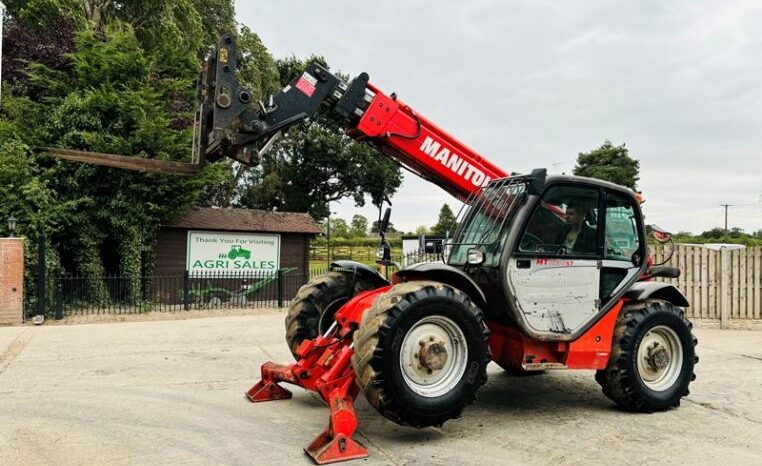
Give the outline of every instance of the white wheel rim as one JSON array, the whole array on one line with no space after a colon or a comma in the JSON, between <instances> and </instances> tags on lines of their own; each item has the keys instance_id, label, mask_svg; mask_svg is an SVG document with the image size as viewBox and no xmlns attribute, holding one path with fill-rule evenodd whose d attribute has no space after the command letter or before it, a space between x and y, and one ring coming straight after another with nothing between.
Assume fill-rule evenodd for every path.
<instances>
[{"instance_id":1,"label":"white wheel rim","mask_svg":"<svg viewBox=\"0 0 762 466\"><path fill-rule=\"evenodd\" d=\"M404 381L411 390L424 397L437 397L445 394L454 388L461 379L466 369L468 358L468 350L465 335L457 324L449 318L439 315L432 315L424 318L417 322L407 333L403 341L400 351L399 362ZM427 355L434 356L434 360L421 361Z\"/></svg>"},{"instance_id":2,"label":"white wheel rim","mask_svg":"<svg viewBox=\"0 0 762 466\"><path fill-rule=\"evenodd\" d=\"M683 349L681 341L674 330L666 326L661 325L651 329L645 334L640 343L637 352L637 367L640 379L649 389L656 391L663 391L672 387L679 377L683 362Z\"/></svg>"}]
</instances>

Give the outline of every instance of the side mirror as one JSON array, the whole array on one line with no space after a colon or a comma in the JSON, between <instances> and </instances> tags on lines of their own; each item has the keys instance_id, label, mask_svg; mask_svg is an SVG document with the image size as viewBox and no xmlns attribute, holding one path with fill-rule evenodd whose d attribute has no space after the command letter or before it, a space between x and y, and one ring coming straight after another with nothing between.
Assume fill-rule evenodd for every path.
<instances>
[{"instance_id":1,"label":"side mirror","mask_svg":"<svg viewBox=\"0 0 762 466\"><path fill-rule=\"evenodd\" d=\"M387 208L381 221L379 225L379 234L383 237L385 234L389 224L391 212L391 208Z\"/></svg>"},{"instance_id":2,"label":"side mirror","mask_svg":"<svg viewBox=\"0 0 762 466\"><path fill-rule=\"evenodd\" d=\"M671 234L657 225L649 225L647 226L651 231L653 236L657 242L664 245L668 243L672 243L672 248L669 253L660 264L653 264L656 266L661 266L665 264L670 261L675 251L675 247L672 241Z\"/></svg>"},{"instance_id":3,"label":"side mirror","mask_svg":"<svg viewBox=\"0 0 762 466\"><path fill-rule=\"evenodd\" d=\"M656 240L658 242L663 244L671 241L671 233L661 228L656 225L649 225L650 229L652 230L652 234Z\"/></svg>"},{"instance_id":4,"label":"side mirror","mask_svg":"<svg viewBox=\"0 0 762 466\"><path fill-rule=\"evenodd\" d=\"M530 181L528 187L528 193L531 195L537 195L541 194L546 182L547 172L548 171L544 168L533 169L530 175Z\"/></svg>"},{"instance_id":5,"label":"side mirror","mask_svg":"<svg viewBox=\"0 0 762 466\"><path fill-rule=\"evenodd\" d=\"M377 259L381 261L391 261L391 247L388 241L384 240L381 245L377 251Z\"/></svg>"},{"instance_id":6,"label":"side mirror","mask_svg":"<svg viewBox=\"0 0 762 466\"><path fill-rule=\"evenodd\" d=\"M391 208L387 208L384 213L383 217L380 222L378 231L381 238L381 245L377 251L377 259L383 263L391 260L391 247L389 243L385 238L385 234L389 224L391 212Z\"/></svg>"}]
</instances>

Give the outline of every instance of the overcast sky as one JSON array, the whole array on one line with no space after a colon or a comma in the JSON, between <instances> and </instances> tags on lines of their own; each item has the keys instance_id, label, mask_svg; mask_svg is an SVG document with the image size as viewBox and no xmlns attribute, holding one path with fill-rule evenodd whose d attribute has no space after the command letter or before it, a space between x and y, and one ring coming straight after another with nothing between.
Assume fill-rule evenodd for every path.
<instances>
[{"instance_id":1,"label":"overcast sky","mask_svg":"<svg viewBox=\"0 0 762 466\"><path fill-rule=\"evenodd\" d=\"M732 204L728 223L751 232L762 228L762 1L544 1L471 0L467 1L343 1L248 0L237 2L238 21L254 29L274 56L322 54L331 66L353 76L366 70L374 83L390 94L393 90L412 107L508 171L529 172L532 168L545 167L552 173L571 172L577 153L595 148L606 138L619 145L624 142L641 164L639 187L647 199L644 209L648 221L671 230L699 232L724 223L722 203ZM437 187L406 173L403 186L394 197L393 224L406 230L435 223L441 205L448 201L455 210L460 204ZM375 208L356 209L350 199L331 207L347 220L356 212L374 218Z\"/></svg>"}]
</instances>

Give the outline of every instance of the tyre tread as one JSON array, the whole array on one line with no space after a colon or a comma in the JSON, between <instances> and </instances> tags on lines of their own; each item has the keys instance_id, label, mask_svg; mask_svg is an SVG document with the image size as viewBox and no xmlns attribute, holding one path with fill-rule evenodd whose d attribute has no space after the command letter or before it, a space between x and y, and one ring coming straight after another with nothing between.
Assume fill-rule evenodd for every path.
<instances>
[{"instance_id":1,"label":"tyre tread","mask_svg":"<svg viewBox=\"0 0 762 466\"><path fill-rule=\"evenodd\" d=\"M595 379L602 388L603 393L621 408L628 411L647 412L659 411L679 406L680 398L688 395L688 385L670 405L656 404L645 398L639 393L635 384L638 376L630 366L629 359L633 356L627 348L634 348L633 340L637 338L638 329L645 319L655 313L665 312L675 314L683 321L691 335L691 341L694 347L694 352L698 341L692 333L692 325L685 316L684 311L671 303L659 300L650 300L625 306L622 310L615 325L613 343L608 365L605 369L596 371ZM695 374L692 366L689 378L692 382L695 378ZM693 364L698 363L698 357L694 356Z\"/></svg>"},{"instance_id":2,"label":"tyre tread","mask_svg":"<svg viewBox=\"0 0 762 466\"><path fill-rule=\"evenodd\" d=\"M359 276L356 277L354 289L350 289L352 282L352 274L348 272L330 271L313 278L299 289L290 305L285 318L286 337L287 345L296 359L296 350L303 340L315 338L318 332L317 328L322 310L336 299L343 296L353 296L359 292L375 288L373 284Z\"/></svg>"},{"instance_id":3,"label":"tyre tread","mask_svg":"<svg viewBox=\"0 0 762 466\"><path fill-rule=\"evenodd\" d=\"M486 366L491 359L488 346L489 332L483 321L482 311L476 306L466 294L448 285L431 281L413 281L396 285L377 299L372 307L363 314L361 324L354 336L354 353L352 357L352 364L357 376L357 384L364 393L369 403L383 416L399 424L416 427L437 426L454 417L459 417L465 405L472 403L476 397L476 391L463 405L456 407L454 414L447 416L423 416L408 410L404 410L391 393L387 392L384 387L384 350L379 344L407 308L415 303L424 299L439 296L446 296L462 303L475 320L481 323L483 343L487 349L482 371L477 376L476 388L482 386L487 381Z\"/></svg>"}]
</instances>

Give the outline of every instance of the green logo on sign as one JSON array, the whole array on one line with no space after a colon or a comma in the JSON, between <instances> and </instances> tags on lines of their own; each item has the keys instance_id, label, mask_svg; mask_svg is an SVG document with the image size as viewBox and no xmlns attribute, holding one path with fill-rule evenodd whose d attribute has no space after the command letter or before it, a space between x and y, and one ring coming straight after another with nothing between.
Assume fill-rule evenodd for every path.
<instances>
[{"instance_id":1,"label":"green logo on sign","mask_svg":"<svg viewBox=\"0 0 762 466\"><path fill-rule=\"evenodd\" d=\"M247 260L251 258L251 251L243 248L239 245L232 245L228 254L222 253L218 256L221 258L228 258L232 260L238 258L242 258Z\"/></svg>"}]
</instances>

